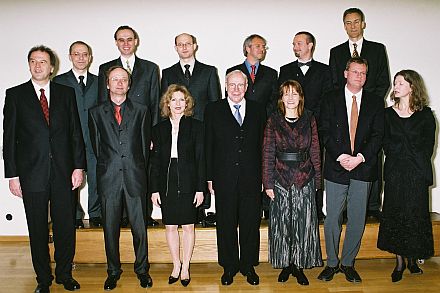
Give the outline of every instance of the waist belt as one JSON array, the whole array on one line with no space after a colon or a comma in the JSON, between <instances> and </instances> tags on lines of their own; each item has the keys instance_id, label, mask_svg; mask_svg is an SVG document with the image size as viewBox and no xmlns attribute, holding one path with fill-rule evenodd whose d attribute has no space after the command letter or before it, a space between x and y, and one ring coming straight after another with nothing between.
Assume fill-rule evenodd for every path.
<instances>
[{"instance_id":1,"label":"waist belt","mask_svg":"<svg viewBox=\"0 0 440 293\"><path fill-rule=\"evenodd\" d=\"M282 161L301 162L302 162L306 161L309 157L309 153L307 152L297 152L293 153L281 152L277 152L275 157Z\"/></svg>"}]
</instances>

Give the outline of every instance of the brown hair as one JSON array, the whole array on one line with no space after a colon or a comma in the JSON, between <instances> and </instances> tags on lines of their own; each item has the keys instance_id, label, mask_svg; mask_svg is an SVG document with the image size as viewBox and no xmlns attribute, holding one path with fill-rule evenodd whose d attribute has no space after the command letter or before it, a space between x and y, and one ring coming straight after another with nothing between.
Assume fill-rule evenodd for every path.
<instances>
[{"instance_id":1,"label":"brown hair","mask_svg":"<svg viewBox=\"0 0 440 293\"><path fill-rule=\"evenodd\" d=\"M397 76L401 76L410 84L411 90L409 100L409 106L411 111L418 111L422 110L424 106L427 106L428 102L428 95L426 87L422 77L416 71L407 69L408 70L402 70L396 73L393 80L395 80ZM391 94L391 100L395 102L395 104L399 104L400 98L394 96L394 91Z\"/></svg>"},{"instance_id":2,"label":"brown hair","mask_svg":"<svg viewBox=\"0 0 440 293\"><path fill-rule=\"evenodd\" d=\"M161 98L160 103L161 116L164 117L169 117L171 116L171 112L168 106L171 100L172 96L175 92L179 92L183 93L186 105L185 107L184 114L186 116L192 116L194 107L194 100L190 93L185 86L177 84L171 84Z\"/></svg>"},{"instance_id":3,"label":"brown hair","mask_svg":"<svg viewBox=\"0 0 440 293\"><path fill-rule=\"evenodd\" d=\"M295 89L299 96L299 102L297 111L298 117L301 117L304 111L304 96L302 88L299 82L298 82L294 80L288 80L284 82L280 85L279 92L279 98L277 103L278 107L278 109L284 116L286 112L286 111L284 103L282 99L284 93L290 90Z\"/></svg>"}]
</instances>

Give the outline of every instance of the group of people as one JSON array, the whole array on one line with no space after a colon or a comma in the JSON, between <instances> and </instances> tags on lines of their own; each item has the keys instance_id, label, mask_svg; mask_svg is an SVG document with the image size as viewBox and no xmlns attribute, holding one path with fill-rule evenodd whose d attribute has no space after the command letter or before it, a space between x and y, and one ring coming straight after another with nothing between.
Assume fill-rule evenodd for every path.
<instances>
[{"instance_id":1,"label":"group of people","mask_svg":"<svg viewBox=\"0 0 440 293\"><path fill-rule=\"evenodd\" d=\"M89 215L92 223L103 226L108 276L104 283L104 290L114 290L122 273L119 255L119 233L124 212L130 222L136 259L133 267L142 288L154 285L149 272L147 231L149 194L154 205L160 207L173 266L168 282L188 286L191 280L190 263L195 241L194 225L206 194L215 196L218 261L223 270L221 285L230 285L239 271L252 286L260 283L255 268L259 262L260 226L262 210L266 210L269 221L269 260L273 267L281 270L277 281L286 282L292 274L300 285L310 284L303 270L323 265L319 236L319 220L324 218L322 190L326 189L326 214L324 224L327 264L317 279L329 281L341 270L349 282L362 282L353 264L359 250L367 216L381 217L377 247L396 254L396 265L391 276L393 282L401 280L406 266L413 275L422 273L415 260L433 256L433 241L429 210L429 187L433 181L431 158L435 141L435 122L421 75L411 70L402 70L395 75L391 98L394 104L386 110L384 100L390 88L389 67L384 45L364 39L365 17L359 8L349 8L343 13L343 24L350 40L330 50L330 66L313 60L316 41L312 33L301 31L293 37L293 51L298 60L281 67L279 77L276 70L262 64L266 54L266 40L260 35L250 35L243 43L244 62L227 70L225 82L225 99L221 99L222 93L216 68L196 61L197 40L186 32L175 37L175 48L180 62L163 70L160 82L158 65L134 55L140 38L130 26L120 26L113 35L121 57L101 65L97 77L88 71L92 57L91 47L81 41L74 42L68 50L73 69L51 80L56 61L53 51L45 46L36 46L29 51L28 58L31 80L6 91L4 111L4 163L11 193L23 198L29 232L32 260L38 283L35 292L48 292L53 280L47 243L49 234L47 222L49 204L55 247L55 281L71 291L80 289L80 285L72 276L72 265L75 249L75 227L83 215L76 207L75 190L83 184L85 170L89 187ZM338 256L344 209L346 212L346 230L342 255ZM384 171L384 203L380 214L382 172L382 148L386 157ZM180 255L179 225L183 231L183 256Z\"/></svg>"}]
</instances>

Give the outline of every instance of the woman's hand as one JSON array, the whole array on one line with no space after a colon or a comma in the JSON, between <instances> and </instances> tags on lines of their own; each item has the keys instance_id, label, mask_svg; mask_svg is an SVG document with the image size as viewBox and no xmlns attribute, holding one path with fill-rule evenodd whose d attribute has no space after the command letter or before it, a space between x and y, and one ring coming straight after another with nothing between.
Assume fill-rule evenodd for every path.
<instances>
[{"instance_id":1,"label":"woman's hand","mask_svg":"<svg viewBox=\"0 0 440 293\"><path fill-rule=\"evenodd\" d=\"M151 200L153 204L157 207L160 207L161 202L160 198L160 194L158 192L154 192L153 194L152 192Z\"/></svg>"},{"instance_id":2,"label":"woman's hand","mask_svg":"<svg viewBox=\"0 0 440 293\"><path fill-rule=\"evenodd\" d=\"M199 207L203 202L204 198L203 192L196 192L193 203L194 205L195 203L195 207Z\"/></svg>"},{"instance_id":3,"label":"woman's hand","mask_svg":"<svg viewBox=\"0 0 440 293\"><path fill-rule=\"evenodd\" d=\"M275 197L273 189L266 189L266 193L269 198L273 201Z\"/></svg>"}]
</instances>

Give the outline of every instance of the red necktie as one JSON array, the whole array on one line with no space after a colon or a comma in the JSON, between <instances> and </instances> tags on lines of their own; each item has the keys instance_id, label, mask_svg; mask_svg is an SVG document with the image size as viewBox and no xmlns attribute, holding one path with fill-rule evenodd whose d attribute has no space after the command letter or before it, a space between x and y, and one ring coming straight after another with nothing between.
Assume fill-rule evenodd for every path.
<instances>
[{"instance_id":1,"label":"red necktie","mask_svg":"<svg viewBox=\"0 0 440 293\"><path fill-rule=\"evenodd\" d=\"M115 118L119 126L121 124L122 120L121 112L120 112L121 110L121 106L120 105L116 105L114 106L115 112Z\"/></svg>"},{"instance_id":2,"label":"red necktie","mask_svg":"<svg viewBox=\"0 0 440 293\"><path fill-rule=\"evenodd\" d=\"M40 102L45 119L48 125L49 125L49 111L48 102L44 92L46 91L44 89L40 89L41 94L40 97Z\"/></svg>"},{"instance_id":3,"label":"red necktie","mask_svg":"<svg viewBox=\"0 0 440 293\"><path fill-rule=\"evenodd\" d=\"M253 83L255 81L256 71L255 73L256 67L256 65L251 65L251 71L250 76Z\"/></svg>"},{"instance_id":4,"label":"red necktie","mask_svg":"<svg viewBox=\"0 0 440 293\"><path fill-rule=\"evenodd\" d=\"M353 154L354 148L355 138L357 125L358 123L358 109L357 104L356 97L354 94L352 97L353 100L352 103L351 115L350 120L350 132L351 150Z\"/></svg>"}]
</instances>

